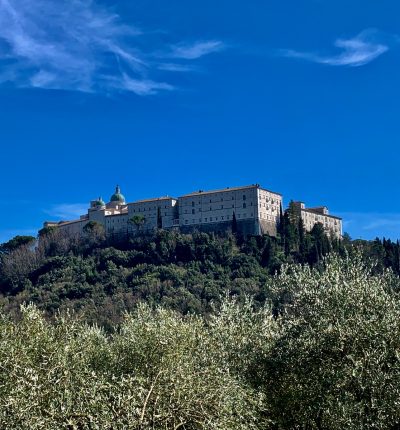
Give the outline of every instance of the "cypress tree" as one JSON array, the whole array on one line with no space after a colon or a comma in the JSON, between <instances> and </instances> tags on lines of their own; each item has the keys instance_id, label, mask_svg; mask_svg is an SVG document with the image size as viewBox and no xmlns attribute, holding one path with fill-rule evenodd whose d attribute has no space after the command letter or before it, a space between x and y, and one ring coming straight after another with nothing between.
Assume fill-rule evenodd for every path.
<instances>
[{"instance_id":1,"label":"cypress tree","mask_svg":"<svg viewBox=\"0 0 400 430\"><path fill-rule=\"evenodd\" d=\"M158 207L157 214L157 227L158 229L162 229L162 220L161 209L162 208Z\"/></svg>"},{"instance_id":2,"label":"cypress tree","mask_svg":"<svg viewBox=\"0 0 400 430\"><path fill-rule=\"evenodd\" d=\"M238 230L237 221L235 211L233 211L232 224L232 232L233 234L237 234Z\"/></svg>"}]
</instances>

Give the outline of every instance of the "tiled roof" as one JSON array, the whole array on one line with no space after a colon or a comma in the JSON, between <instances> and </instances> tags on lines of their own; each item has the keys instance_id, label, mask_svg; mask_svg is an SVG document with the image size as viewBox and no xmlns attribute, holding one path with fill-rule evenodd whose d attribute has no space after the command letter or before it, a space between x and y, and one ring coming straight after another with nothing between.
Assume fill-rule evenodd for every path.
<instances>
[{"instance_id":1,"label":"tiled roof","mask_svg":"<svg viewBox=\"0 0 400 430\"><path fill-rule=\"evenodd\" d=\"M341 220L342 220L342 218L328 214L324 214L320 212L318 212L310 208L311 209L304 209L304 208L300 211L311 213L315 215L319 215L336 219Z\"/></svg>"},{"instance_id":2,"label":"tiled roof","mask_svg":"<svg viewBox=\"0 0 400 430\"><path fill-rule=\"evenodd\" d=\"M184 198L197 196L211 194L217 193L221 193L233 191L237 191L255 188L259 188L263 190L271 193L277 195L281 195L280 193L274 192L270 190L263 188L256 184L251 185L238 187L228 187L224 189L223 189L204 191L201 190L181 196L180 198Z\"/></svg>"},{"instance_id":3,"label":"tiled roof","mask_svg":"<svg viewBox=\"0 0 400 430\"><path fill-rule=\"evenodd\" d=\"M133 202L128 203L128 205L138 204L143 203L159 201L168 200L178 200L174 198L169 196L163 196L165 197L153 198L140 200Z\"/></svg>"}]
</instances>

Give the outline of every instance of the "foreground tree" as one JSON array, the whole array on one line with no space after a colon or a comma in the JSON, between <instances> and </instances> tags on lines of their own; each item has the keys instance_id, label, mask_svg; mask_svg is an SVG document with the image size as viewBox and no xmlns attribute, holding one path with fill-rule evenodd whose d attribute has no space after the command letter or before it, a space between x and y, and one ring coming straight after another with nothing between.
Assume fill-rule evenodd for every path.
<instances>
[{"instance_id":1,"label":"foreground tree","mask_svg":"<svg viewBox=\"0 0 400 430\"><path fill-rule=\"evenodd\" d=\"M253 391L231 372L229 363L220 352L216 337L209 332L203 319L196 317L184 318L173 312L161 309L153 310L143 305L127 318L120 331L109 338L99 329L86 326L69 317L59 318L54 325L47 323L37 309L31 306L23 307L21 322L14 323L0 316L0 358L2 369L0 373L0 428L5 430L18 429L24 430L95 429L221 429L257 429L257 405ZM234 312L233 318L239 317L239 312Z\"/></svg>"},{"instance_id":2,"label":"foreground tree","mask_svg":"<svg viewBox=\"0 0 400 430\"><path fill-rule=\"evenodd\" d=\"M282 320L282 333L264 364L259 379L269 400L278 429L325 429L329 430L398 429L400 424L400 409L398 405L400 393L400 305L396 292L400 280L389 272L375 277L359 256L352 259L341 259L334 256L325 260L325 271L320 271L298 266L287 267L276 281L275 287L278 295L284 295L289 303L285 308Z\"/></svg>"}]
</instances>

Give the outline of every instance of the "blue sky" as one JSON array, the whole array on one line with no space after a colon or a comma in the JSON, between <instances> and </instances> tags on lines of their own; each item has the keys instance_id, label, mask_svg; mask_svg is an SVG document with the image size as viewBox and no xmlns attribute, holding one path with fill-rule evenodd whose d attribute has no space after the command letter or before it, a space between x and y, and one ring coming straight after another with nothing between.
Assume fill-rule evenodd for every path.
<instances>
[{"instance_id":1,"label":"blue sky","mask_svg":"<svg viewBox=\"0 0 400 430\"><path fill-rule=\"evenodd\" d=\"M85 209L90 199L101 195L107 199L118 182L129 201L168 194L176 196L195 190L258 183L267 188L283 193L287 204L290 199L303 200L309 206L324 204L334 213L344 216L344 228L353 238L400 237L400 204L398 191L400 88L398 84L400 60L399 2L392 0L371 1L341 0L254 0L247 2L236 0L121 0L117 2L93 0L0 0L0 243L17 234L33 234L45 219L73 219Z\"/></svg>"}]
</instances>

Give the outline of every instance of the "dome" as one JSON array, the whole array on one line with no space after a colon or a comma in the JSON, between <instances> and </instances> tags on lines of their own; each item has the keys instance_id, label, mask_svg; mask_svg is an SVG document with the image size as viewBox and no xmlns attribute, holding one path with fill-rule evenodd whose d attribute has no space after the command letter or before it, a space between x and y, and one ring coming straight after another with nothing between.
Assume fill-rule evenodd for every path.
<instances>
[{"instance_id":1,"label":"dome","mask_svg":"<svg viewBox=\"0 0 400 430\"><path fill-rule=\"evenodd\" d=\"M105 203L101 197L100 197L95 201L95 205L98 206L105 206Z\"/></svg>"},{"instance_id":2,"label":"dome","mask_svg":"<svg viewBox=\"0 0 400 430\"><path fill-rule=\"evenodd\" d=\"M114 194L111 196L110 201L111 202L116 202L120 203L125 204L125 198L121 193L121 191L119 186L117 186Z\"/></svg>"}]
</instances>

